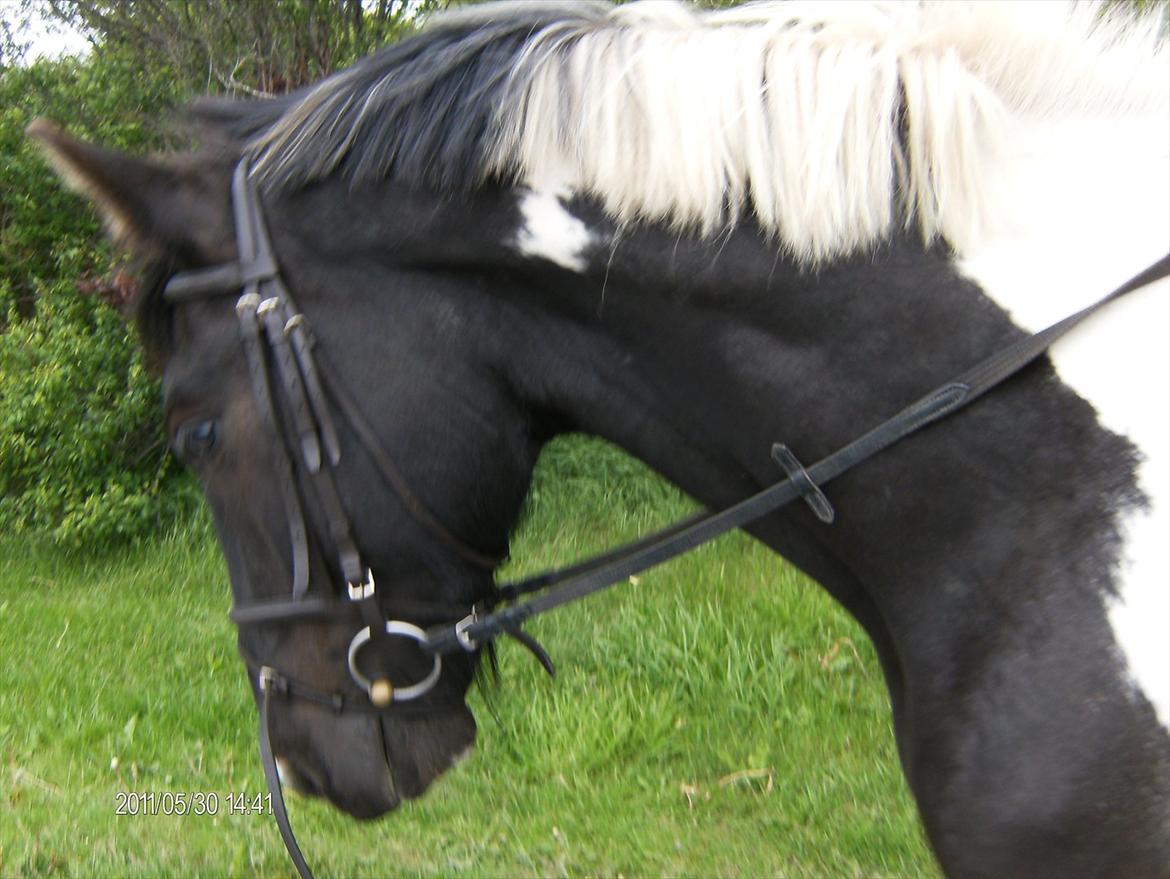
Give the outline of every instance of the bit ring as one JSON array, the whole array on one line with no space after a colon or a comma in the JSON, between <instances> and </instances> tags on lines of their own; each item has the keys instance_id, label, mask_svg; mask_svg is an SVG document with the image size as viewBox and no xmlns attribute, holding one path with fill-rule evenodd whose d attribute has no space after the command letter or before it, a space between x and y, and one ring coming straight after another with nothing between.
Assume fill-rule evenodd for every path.
<instances>
[{"instance_id":1,"label":"bit ring","mask_svg":"<svg viewBox=\"0 0 1170 879\"><path fill-rule=\"evenodd\" d=\"M432 668L424 678L413 684L392 688L391 702L403 702L416 699L433 689L441 674L442 661L440 655L434 654ZM355 683L372 698L371 693L374 683L359 670L356 663L357 655L363 645L370 641L372 636L370 627L366 626L355 635L348 648L347 661L350 674ZM385 634L409 638L421 644L427 643L426 633L420 628L410 623L395 620L385 622Z\"/></svg>"}]
</instances>

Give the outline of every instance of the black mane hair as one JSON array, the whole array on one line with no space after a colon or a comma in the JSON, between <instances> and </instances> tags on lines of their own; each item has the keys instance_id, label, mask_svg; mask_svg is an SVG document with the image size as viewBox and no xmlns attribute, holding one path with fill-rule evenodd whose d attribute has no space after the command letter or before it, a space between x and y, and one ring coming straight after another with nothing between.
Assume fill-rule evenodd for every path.
<instances>
[{"instance_id":1,"label":"black mane hair","mask_svg":"<svg viewBox=\"0 0 1170 879\"><path fill-rule=\"evenodd\" d=\"M295 189L336 174L356 184L389 178L444 190L467 191L481 185L488 176L498 112L513 88L512 75L531 35L557 22L575 26L602 18L611 7L603 2L507 2L437 16L421 33L387 47L320 82L280 97L255 100L206 99L190 109L196 123L211 134L241 142L262 187L283 190Z\"/></svg>"}]
</instances>

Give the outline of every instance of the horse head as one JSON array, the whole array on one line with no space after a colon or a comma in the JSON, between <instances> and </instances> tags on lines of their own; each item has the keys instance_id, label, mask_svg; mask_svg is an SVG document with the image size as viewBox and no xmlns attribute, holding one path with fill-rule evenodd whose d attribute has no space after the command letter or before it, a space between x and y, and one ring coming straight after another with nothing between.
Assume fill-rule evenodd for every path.
<instances>
[{"instance_id":1,"label":"horse head","mask_svg":"<svg viewBox=\"0 0 1170 879\"><path fill-rule=\"evenodd\" d=\"M272 707L272 744L285 782L305 793L323 795L354 816L376 817L422 791L473 746L476 726L464 698L480 657L476 650L443 658L438 678L428 681L437 662L412 639L367 626L346 590L375 582L377 604L389 618L416 627L461 617L493 597L492 568L506 555L507 531L517 517L538 447L532 434L499 417L516 404L482 367L482 334L451 306L463 287L386 258L380 266L351 234L324 242L320 231L354 227L333 195L316 191L294 206L275 201L266 213L285 293L300 308L297 333L311 332L312 363L301 362L294 370L316 369L312 400L297 395L264 332L265 309L251 316L266 345L250 363L237 283L173 301L164 292L168 279L241 260L237 210L233 213L232 180L238 157L227 151L160 160L133 159L75 141L45 122L31 128L64 176L95 201L113 234L130 250L144 280L134 305L144 341L161 375L167 428L174 453L197 475L211 509L232 584L240 644L258 700L263 668L277 669L300 698L280 699ZM411 195L402 192L379 230L406 241L418 235ZM427 691L382 710L369 710L372 681L404 693L425 680ZM306 438L298 406L321 407ZM282 313L278 335L282 343L292 338ZM309 454L302 442L322 444Z\"/></svg>"}]
</instances>

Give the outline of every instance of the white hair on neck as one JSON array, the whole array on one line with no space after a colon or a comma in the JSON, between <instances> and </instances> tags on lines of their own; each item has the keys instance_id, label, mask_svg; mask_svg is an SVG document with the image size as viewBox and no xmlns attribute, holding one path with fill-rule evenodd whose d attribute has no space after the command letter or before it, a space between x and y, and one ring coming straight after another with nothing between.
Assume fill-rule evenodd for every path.
<instances>
[{"instance_id":1,"label":"white hair on neck","mask_svg":"<svg viewBox=\"0 0 1170 879\"><path fill-rule=\"evenodd\" d=\"M514 66L489 168L537 189L566 187L596 197L619 222L656 221L712 236L749 213L798 259L811 264L873 244L901 225L917 225L926 240L941 237L961 252L994 217L983 175L1016 114L1036 118L1076 113L1109 114L1170 106L1170 63L1155 22L1141 26L1094 6L1052 2L764 3L707 13L668 0L621 5L596 16L547 25L534 33Z\"/></svg>"}]
</instances>

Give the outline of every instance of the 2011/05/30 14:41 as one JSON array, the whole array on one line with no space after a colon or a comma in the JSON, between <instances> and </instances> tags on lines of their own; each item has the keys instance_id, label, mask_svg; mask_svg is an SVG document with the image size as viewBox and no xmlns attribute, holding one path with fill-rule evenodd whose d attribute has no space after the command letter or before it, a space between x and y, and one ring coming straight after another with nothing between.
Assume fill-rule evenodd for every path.
<instances>
[{"instance_id":1,"label":"2011/05/30 14:41","mask_svg":"<svg viewBox=\"0 0 1170 879\"><path fill-rule=\"evenodd\" d=\"M117 791L115 795L115 815L120 816L130 816L219 815L223 809L229 815L272 815L271 794L267 792L251 794L245 792L221 794L215 791Z\"/></svg>"}]
</instances>

